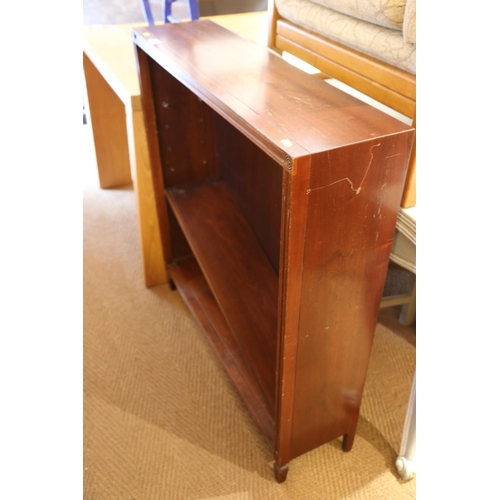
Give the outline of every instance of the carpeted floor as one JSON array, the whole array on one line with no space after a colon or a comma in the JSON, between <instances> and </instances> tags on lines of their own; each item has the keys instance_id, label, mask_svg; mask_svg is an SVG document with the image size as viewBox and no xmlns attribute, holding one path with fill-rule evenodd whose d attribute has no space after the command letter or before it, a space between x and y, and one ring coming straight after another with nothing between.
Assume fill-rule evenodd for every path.
<instances>
[{"instance_id":1,"label":"carpeted floor","mask_svg":"<svg viewBox=\"0 0 500 500\"><path fill-rule=\"evenodd\" d=\"M164 500L359 499L403 500L416 498L416 478L406 483L400 480L394 468L415 364L415 327L403 327L397 322L398 308L382 310L380 314L356 438L351 453L342 453L340 441L331 442L292 461L287 481L281 485L274 482L272 454L191 315L178 294L165 285L147 289L143 286L134 195L131 187L112 190L99 190L88 125L83 125L84 153L88 155L83 174L84 236L84 499L89 500Z\"/></svg>"}]
</instances>

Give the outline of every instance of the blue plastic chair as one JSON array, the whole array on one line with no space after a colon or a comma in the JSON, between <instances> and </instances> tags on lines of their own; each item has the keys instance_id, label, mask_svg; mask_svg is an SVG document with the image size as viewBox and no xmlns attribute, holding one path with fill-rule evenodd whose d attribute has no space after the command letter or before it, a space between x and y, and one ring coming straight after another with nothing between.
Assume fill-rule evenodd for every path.
<instances>
[{"instance_id":1,"label":"blue plastic chair","mask_svg":"<svg viewBox=\"0 0 500 500\"><path fill-rule=\"evenodd\" d=\"M171 14L172 4L177 0L163 0L163 23L173 23L180 22L180 20L173 18ZM149 0L140 0L144 16L149 25L154 25L154 20L151 9L150 5ZM199 9L197 0L186 0L188 5L191 20L199 19Z\"/></svg>"}]
</instances>

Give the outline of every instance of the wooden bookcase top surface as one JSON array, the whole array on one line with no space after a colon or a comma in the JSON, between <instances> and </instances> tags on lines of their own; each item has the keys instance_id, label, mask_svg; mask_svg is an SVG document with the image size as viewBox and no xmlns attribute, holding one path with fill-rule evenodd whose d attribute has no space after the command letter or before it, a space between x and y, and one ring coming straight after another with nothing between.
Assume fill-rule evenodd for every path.
<instances>
[{"instance_id":1,"label":"wooden bookcase top surface","mask_svg":"<svg viewBox=\"0 0 500 500\"><path fill-rule=\"evenodd\" d=\"M133 29L134 42L160 65L205 101L226 119L282 163L285 155L296 158L405 131L411 128L395 119L322 81L295 68L269 49L243 39L209 20L198 20L193 22Z\"/></svg>"}]
</instances>

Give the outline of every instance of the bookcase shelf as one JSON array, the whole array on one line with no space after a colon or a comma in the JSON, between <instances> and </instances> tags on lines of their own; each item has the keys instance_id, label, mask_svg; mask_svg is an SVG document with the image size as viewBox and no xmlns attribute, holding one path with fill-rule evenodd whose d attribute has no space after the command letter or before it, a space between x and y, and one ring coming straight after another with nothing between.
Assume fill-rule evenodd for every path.
<instances>
[{"instance_id":1,"label":"bookcase shelf","mask_svg":"<svg viewBox=\"0 0 500 500\"><path fill-rule=\"evenodd\" d=\"M245 218L239 209L229 188L222 182L213 181L166 189L167 198L219 307L236 341L254 373L269 409L273 411L275 403L276 346L278 290L278 278Z\"/></svg>"},{"instance_id":2,"label":"bookcase shelf","mask_svg":"<svg viewBox=\"0 0 500 500\"><path fill-rule=\"evenodd\" d=\"M243 355L241 349L219 307L194 257L188 257L174 262L167 266L169 275L174 281L182 297L195 317L198 321L216 354L221 362L270 446L274 446L274 417L268 403L265 399L251 366Z\"/></svg>"},{"instance_id":3,"label":"bookcase shelf","mask_svg":"<svg viewBox=\"0 0 500 500\"><path fill-rule=\"evenodd\" d=\"M275 458L275 478L280 482L285 480L290 460L340 436L347 452L353 443L366 374L413 137L414 130L312 76L306 75L263 47L250 43L205 19L198 21L137 29L133 32L147 135L156 208L169 280L183 297L270 446Z\"/></svg>"}]
</instances>

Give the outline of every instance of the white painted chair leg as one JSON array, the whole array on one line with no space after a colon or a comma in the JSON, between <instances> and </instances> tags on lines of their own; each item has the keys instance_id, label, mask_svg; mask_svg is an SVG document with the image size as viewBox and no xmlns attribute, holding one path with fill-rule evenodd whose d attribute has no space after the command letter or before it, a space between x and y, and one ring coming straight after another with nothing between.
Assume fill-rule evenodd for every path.
<instances>
[{"instance_id":1,"label":"white painted chair leg","mask_svg":"<svg viewBox=\"0 0 500 500\"><path fill-rule=\"evenodd\" d=\"M395 464L399 474L403 480L408 480L414 477L416 466L416 373L414 376L407 409L403 430L399 454L396 460Z\"/></svg>"}]
</instances>

